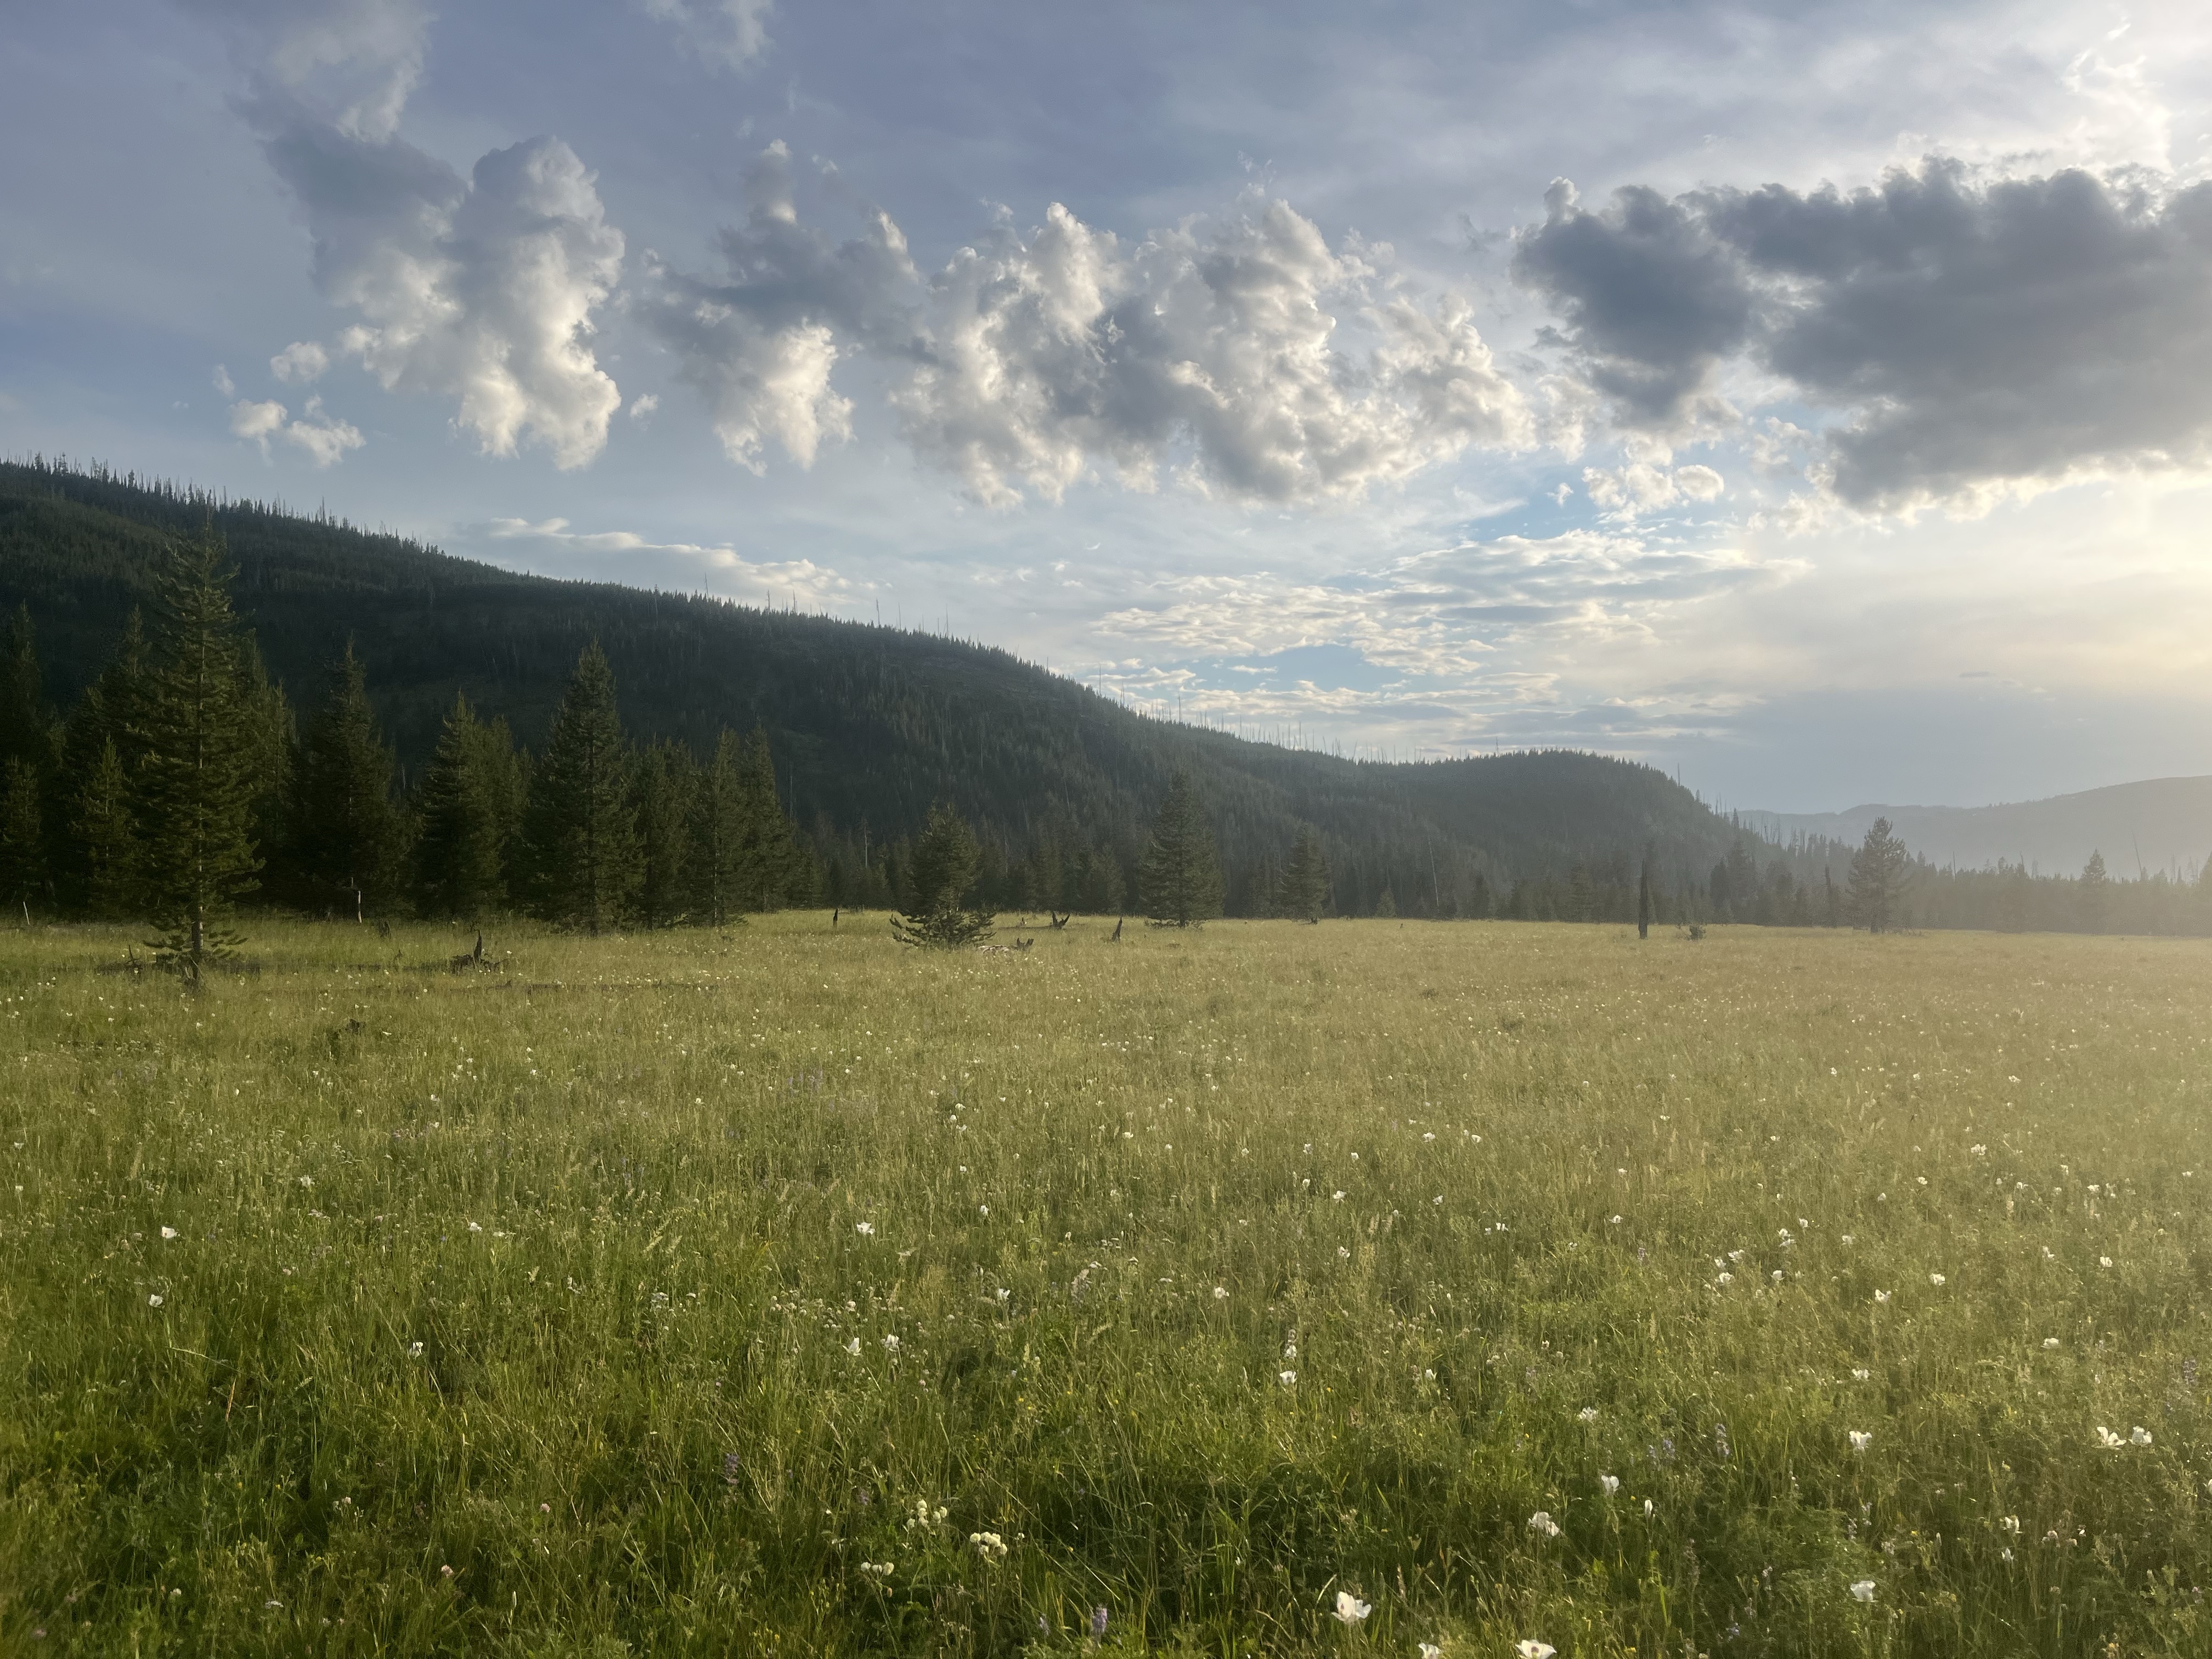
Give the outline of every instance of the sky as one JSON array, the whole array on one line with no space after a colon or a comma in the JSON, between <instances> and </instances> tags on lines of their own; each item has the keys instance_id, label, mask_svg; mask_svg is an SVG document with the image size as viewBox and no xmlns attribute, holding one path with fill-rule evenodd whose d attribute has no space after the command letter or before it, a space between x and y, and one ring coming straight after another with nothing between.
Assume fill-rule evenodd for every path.
<instances>
[{"instance_id":1,"label":"sky","mask_svg":"<svg viewBox=\"0 0 2212 1659\"><path fill-rule=\"evenodd\" d=\"M1100 5L854 0L113 0L21 10L0 39L0 453L64 455L339 514L496 563L933 629L1001 647L1137 706L1258 736L1399 760L1559 744L1650 760L1723 806L1821 811L1873 800L1976 805L2212 769L2212 12L2200 3L1416 3Z\"/></svg>"}]
</instances>

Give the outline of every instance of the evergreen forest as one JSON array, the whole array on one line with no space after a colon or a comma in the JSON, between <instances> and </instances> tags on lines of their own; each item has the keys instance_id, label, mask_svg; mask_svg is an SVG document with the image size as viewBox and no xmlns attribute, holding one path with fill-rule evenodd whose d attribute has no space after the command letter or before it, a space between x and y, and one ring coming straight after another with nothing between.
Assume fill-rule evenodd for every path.
<instances>
[{"instance_id":1,"label":"evergreen forest","mask_svg":"<svg viewBox=\"0 0 2212 1659\"><path fill-rule=\"evenodd\" d=\"M2112 877L2097 859L2079 877L1937 870L1889 848L1878 916L1864 909L1866 848L1820 839L1770 843L1648 765L1553 750L1398 764L1350 759L1151 716L998 649L926 633L678 594L519 574L329 518L58 462L0 465L0 900L25 915L149 917L173 949L222 949L221 918L242 902L364 919L529 913L585 929L708 923L799 903L981 917L998 912L1299 917L1336 915L2189 933L2212 933L2212 875ZM974 838L958 894L938 891L948 813Z\"/></svg>"}]
</instances>

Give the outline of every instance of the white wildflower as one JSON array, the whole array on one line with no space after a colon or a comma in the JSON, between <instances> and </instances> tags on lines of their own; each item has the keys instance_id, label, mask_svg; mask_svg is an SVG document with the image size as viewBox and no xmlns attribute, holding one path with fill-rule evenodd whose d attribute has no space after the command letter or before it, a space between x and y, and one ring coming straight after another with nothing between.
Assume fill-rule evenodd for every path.
<instances>
[{"instance_id":1,"label":"white wildflower","mask_svg":"<svg viewBox=\"0 0 2212 1659\"><path fill-rule=\"evenodd\" d=\"M1601 1474L1598 1478L1602 1494L1608 1498L1617 1494L1620 1484L1618 1477L1609 1474Z\"/></svg>"},{"instance_id":2,"label":"white wildflower","mask_svg":"<svg viewBox=\"0 0 2212 1659\"><path fill-rule=\"evenodd\" d=\"M876 1230L872 1223L866 1220L855 1223L855 1232L864 1237L872 1237Z\"/></svg>"},{"instance_id":3,"label":"white wildflower","mask_svg":"<svg viewBox=\"0 0 2212 1659\"><path fill-rule=\"evenodd\" d=\"M1529 1531L1547 1538L1557 1537L1560 1534L1561 1528L1547 1511L1538 1510L1530 1516L1527 1525Z\"/></svg>"},{"instance_id":4,"label":"white wildflower","mask_svg":"<svg viewBox=\"0 0 2212 1659\"><path fill-rule=\"evenodd\" d=\"M1288 1388L1294 1386L1297 1380L1297 1373L1294 1370L1286 1369L1279 1372L1279 1382L1282 1387Z\"/></svg>"},{"instance_id":5,"label":"white wildflower","mask_svg":"<svg viewBox=\"0 0 2212 1659\"><path fill-rule=\"evenodd\" d=\"M1870 1579L1863 1579L1853 1583L1850 1587L1850 1593L1853 1599L1862 1603L1872 1603L1875 1598L1875 1583Z\"/></svg>"},{"instance_id":6,"label":"white wildflower","mask_svg":"<svg viewBox=\"0 0 2212 1659\"><path fill-rule=\"evenodd\" d=\"M148 1299L148 1305L151 1308L158 1308L163 1305L164 1298L160 1293L150 1293Z\"/></svg>"},{"instance_id":7,"label":"white wildflower","mask_svg":"<svg viewBox=\"0 0 2212 1659\"><path fill-rule=\"evenodd\" d=\"M971 1534L969 1542L984 1559L994 1561L1004 1559L1007 1553L1007 1547L1000 1534L994 1532L983 1531Z\"/></svg>"},{"instance_id":8,"label":"white wildflower","mask_svg":"<svg viewBox=\"0 0 2212 1659\"><path fill-rule=\"evenodd\" d=\"M1372 1611L1370 1604L1361 1601L1349 1592L1339 1591L1336 1595L1334 1615L1340 1622L1348 1626L1355 1626L1366 1619Z\"/></svg>"},{"instance_id":9,"label":"white wildflower","mask_svg":"<svg viewBox=\"0 0 2212 1659\"><path fill-rule=\"evenodd\" d=\"M176 1229L164 1224L160 1230L160 1237L165 1241L175 1239L179 1236Z\"/></svg>"},{"instance_id":10,"label":"white wildflower","mask_svg":"<svg viewBox=\"0 0 2212 1659\"><path fill-rule=\"evenodd\" d=\"M1553 1659L1557 1650L1553 1645L1530 1638L1516 1643L1514 1651L1518 1659Z\"/></svg>"},{"instance_id":11,"label":"white wildflower","mask_svg":"<svg viewBox=\"0 0 2212 1659\"><path fill-rule=\"evenodd\" d=\"M1863 1454L1869 1449L1873 1437L1871 1432L1853 1430L1848 1431L1850 1447L1855 1453Z\"/></svg>"}]
</instances>

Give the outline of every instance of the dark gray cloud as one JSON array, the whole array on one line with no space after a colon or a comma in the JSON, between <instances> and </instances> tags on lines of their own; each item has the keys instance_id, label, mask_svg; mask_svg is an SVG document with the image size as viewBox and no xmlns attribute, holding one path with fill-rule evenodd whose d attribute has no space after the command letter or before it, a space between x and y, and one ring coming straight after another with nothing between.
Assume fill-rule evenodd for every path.
<instances>
[{"instance_id":1,"label":"dark gray cloud","mask_svg":"<svg viewBox=\"0 0 2212 1659\"><path fill-rule=\"evenodd\" d=\"M2078 471L2184 464L2203 458L2212 438L2212 185L2165 191L2153 179L2103 179L2081 171L1984 182L1955 162L1934 160L1857 191L1710 189L1668 198L1630 189L1595 214L1558 191L1547 221L1522 234L1515 274L1546 297L1567 326L1559 337L1631 428L1677 426L1730 357L1741 356L1783 379L1805 401L1844 411L1845 421L1828 434L1826 465L1837 495L1863 508L1971 497L1992 487L2058 479Z\"/></svg>"},{"instance_id":2,"label":"dark gray cloud","mask_svg":"<svg viewBox=\"0 0 2212 1659\"><path fill-rule=\"evenodd\" d=\"M1595 213L1581 208L1572 184L1559 179L1547 194L1547 219L1519 237L1511 266L1516 279L1542 294L1567 325L1548 337L1571 349L1592 384L1613 400L1625 423L1638 428L1674 429L1692 416L1721 362L1746 344L1759 298L1738 254L1712 236L1694 201L1668 199L1640 185L1620 190L1609 205Z\"/></svg>"}]
</instances>

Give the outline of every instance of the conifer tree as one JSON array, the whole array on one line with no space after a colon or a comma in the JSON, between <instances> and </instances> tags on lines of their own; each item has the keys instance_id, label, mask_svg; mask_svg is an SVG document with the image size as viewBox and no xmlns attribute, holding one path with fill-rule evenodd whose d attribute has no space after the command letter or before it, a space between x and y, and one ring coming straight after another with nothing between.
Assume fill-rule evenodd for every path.
<instances>
[{"instance_id":1,"label":"conifer tree","mask_svg":"<svg viewBox=\"0 0 2212 1659\"><path fill-rule=\"evenodd\" d=\"M722 927L744 909L750 854L748 831L748 798L744 778L744 745L736 732L726 728L720 732L711 762L699 771L692 798L690 882L691 914L706 925Z\"/></svg>"},{"instance_id":2,"label":"conifer tree","mask_svg":"<svg viewBox=\"0 0 2212 1659\"><path fill-rule=\"evenodd\" d=\"M1308 923L1318 923L1328 903L1329 872L1317 834L1310 825L1301 825L1281 878L1279 907L1283 915Z\"/></svg>"},{"instance_id":3,"label":"conifer tree","mask_svg":"<svg viewBox=\"0 0 2212 1659\"><path fill-rule=\"evenodd\" d=\"M80 697L63 727L56 783L47 799L48 867L62 908L104 920L120 920L136 912L137 834L131 819L131 778L138 752L137 732L143 729L148 658L141 613L133 607L114 656ZM122 793L88 803L86 793L98 787L112 792L119 777ZM115 774L105 774L103 757L111 745L116 750ZM94 902L95 848L101 860L97 883L104 897ZM99 834L88 838L87 823L100 824Z\"/></svg>"},{"instance_id":4,"label":"conifer tree","mask_svg":"<svg viewBox=\"0 0 2212 1659\"><path fill-rule=\"evenodd\" d=\"M367 694L364 671L349 641L331 672L325 700L309 722L301 745L296 769L296 803L292 845L295 863L310 901L343 894L358 922L372 903L381 907L394 896L401 861L400 821L390 798L395 757L381 739Z\"/></svg>"},{"instance_id":5,"label":"conifer tree","mask_svg":"<svg viewBox=\"0 0 2212 1659\"><path fill-rule=\"evenodd\" d=\"M635 810L630 799L629 761L617 708L614 679L604 653L595 641L585 649L556 712L544 757L532 770L524 827L532 909L542 918L595 933L624 918L639 877L639 856Z\"/></svg>"},{"instance_id":6,"label":"conifer tree","mask_svg":"<svg viewBox=\"0 0 2212 1659\"><path fill-rule=\"evenodd\" d=\"M766 727L757 725L744 747L738 775L744 830L739 892L741 908L755 904L763 912L812 896L812 863L781 801Z\"/></svg>"},{"instance_id":7,"label":"conifer tree","mask_svg":"<svg viewBox=\"0 0 2212 1659\"><path fill-rule=\"evenodd\" d=\"M255 888L261 863L252 836L258 736L241 661L241 637L228 592L231 575L223 544L211 531L171 549L158 571L155 661L137 737L143 749L136 781L144 854L145 901L160 937L159 956L196 980L209 960L231 953L239 938L217 926L238 898Z\"/></svg>"},{"instance_id":8,"label":"conifer tree","mask_svg":"<svg viewBox=\"0 0 2212 1659\"><path fill-rule=\"evenodd\" d=\"M1648 939L1650 927L1655 918L1655 902L1653 877L1653 856L1648 850L1639 869L1638 902L1638 928L1639 939Z\"/></svg>"},{"instance_id":9,"label":"conifer tree","mask_svg":"<svg viewBox=\"0 0 2212 1659\"><path fill-rule=\"evenodd\" d=\"M1900 906L1908 871L1908 855L1903 842L1893 836L1888 819L1878 818L1868 833L1851 862L1848 903L1853 922L1872 933L1891 931L1900 925Z\"/></svg>"},{"instance_id":10,"label":"conifer tree","mask_svg":"<svg viewBox=\"0 0 2212 1659\"><path fill-rule=\"evenodd\" d=\"M459 695L441 728L439 744L421 788L415 859L417 906L425 916L476 921L503 905L507 899L507 862L519 810L515 757L504 721L479 723L465 696Z\"/></svg>"},{"instance_id":11,"label":"conifer tree","mask_svg":"<svg viewBox=\"0 0 2212 1659\"><path fill-rule=\"evenodd\" d=\"M32 905L45 902L45 852L39 772L32 762L21 757L10 757L0 763L0 901L9 912L20 912L27 921Z\"/></svg>"},{"instance_id":12,"label":"conifer tree","mask_svg":"<svg viewBox=\"0 0 2212 1659\"><path fill-rule=\"evenodd\" d=\"M969 904L981 862L981 850L964 819L949 804L941 803L931 811L922 836L915 845L909 869L910 897L905 910L891 918L892 934L903 945L953 949L981 941L992 933L994 918L985 908Z\"/></svg>"},{"instance_id":13,"label":"conifer tree","mask_svg":"<svg viewBox=\"0 0 2212 1659\"><path fill-rule=\"evenodd\" d=\"M131 784L116 738L109 737L76 793L71 840L77 851L80 888L74 901L84 913L99 921L123 921L140 913L142 854L133 817Z\"/></svg>"},{"instance_id":14,"label":"conifer tree","mask_svg":"<svg viewBox=\"0 0 2212 1659\"><path fill-rule=\"evenodd\" d=\"M2081 922L2086 932L2097 933L2104 930L2110 894L2106 867L2100 849L2094 850L2081 873L2079 883Z\"/></svg>"},{"instance_id":15,"label":"conifer tree","mask_svg":"<svg viewBox=\"0 0 2212 1659\"><path fill-rule=\"evenodd\" d=\"M265 855L286 846L294 827L294 781L297 748L296 723L282 685L269 679L255 635L241 629L238 653L238 689L250 759L252 836L256 847Z\"/></svg>"},{"instance_id":16,"label":"conifer tree","mask_svg":"<svg viewBox=\"0 0 2212 1659\"><path fill-rule=\"evenodd\" d=\"M1212 836L1201 811L1189 775L1179 769L1172 776L1138 871L1139 894L1148 918L1158 926L1193 927L1221 914L1223 884Z\"/></svg>"},{"instance_id":17,"label":"conifer tree","mask_svg":"<svg viewBox=\"0 0 2212 1659\"><path fill-rule=\"evenodd\" d=\"M697 769L686 749L665 740L648 748L638 759L634 798L639 836L640 878L635 902L639 920L647 927L673 926L688 910L693 802L697 790Z\"/></svg>"},{"instance_id":18,"label":"conifer tree","mask_svg":"<svg viewBox=\"0 0 2212 1659\"><path fill-rule=\"evenodd\" d=\"M21 759L42 775L52 763L51 737L32 621L27 605L22 605L11 622L4 645L0 647L0 763Z\"/></svg>"}]
</instances>

